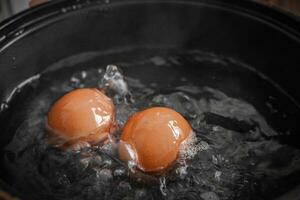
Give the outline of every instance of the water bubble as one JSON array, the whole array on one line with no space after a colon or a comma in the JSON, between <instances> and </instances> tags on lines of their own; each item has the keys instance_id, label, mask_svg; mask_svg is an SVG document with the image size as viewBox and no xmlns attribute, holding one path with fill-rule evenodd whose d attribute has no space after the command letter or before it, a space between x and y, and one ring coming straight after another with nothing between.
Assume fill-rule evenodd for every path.
<instances>
[{"instance_id":1,"label":"water bubble","mask_svg":"<svg viewBox=\"0 0 300 200\"><path fill-rule=\"evenodd\" d=\"M200 150L208 150L209 148L209 144L208 143L204 141L200 141L199 146Z\"/></svg>"},{"instance_id":2,"label":"water bubble","mask_svg":"<svg viewBox=\"0 0 300 200\"><path fill-rule=\"evenodd\" d=\"M127 172L125 168L119 168L113 171L115 172L113 174L115 175L113 176L122 177L127 175Z\"/></svg>"},{"instance_id":3,"label":"water bubble","mask_svg":"<svg viewBox=\"0 0 300 200\"><path fill-rule=\"evenodd\" d=\"M101 156L99 155L90 155L86 157L85 157L81 159L80 158L80 163L81 163L84 169L85 169L89 166L102 166L103 164L106 165L103 161Z\"/></svg>"},{"instance_id":4,"label":"water bubble","mask_svg":"<svg viewBox=\"0 0 300 200\"><path fill-rule=\"evenodd\" d=\"M181 179L184 179L187 174L188 174L187 169L188 165L186 163L180 166L176 169L176 173L178 174Z\"/></svg>"},{"instance_id":5,"label":"water bubble","mask_svg":"<svg viewBox=\"0 0 300 200\"><path fill-rule=\"evenodd\" d=\"M80 163L82 164L84 168L87 168L88 167L90 162L92 158L91 157L87 157L87 158L80 159Z\"/></svg>"},{"instance_id":6,"label":"water bubble","mask_svg":"<svg viewBox=\"0 0 300 200\"><path fill-rule=\"evenodd\" d=\"M181 143L180 148L180 154L179 156L180 160L192 159L197 153L199 150L199 146L195 143L197 143L197 139L196 135L194 131L192 131L186 139Z\"/></svg>"},{"instance_id":7,"label":"water bubble","mask_svg":"<svg viewBox=\"0 0 300 200\"><path fill-rule=\"evenodd\" d=\"M108 167L112 165L112 160L109 158L103 160L103 164Z\"/></svg>"},{"instance_id":8,"label":"water bubble","mask_svg":"<svg viewBox=\"0 0 300 200\"><path fill-rule=\"evenodd\" d=\"M110 169L103 169L99 170L96 170L96 174L97 178L101 179L103 182L107 182L112 180L113 178L113 177L112 173Z\"/></svg>"},{"instance_id":9,"label":"water bubble","mask_svg":"<svg viewBox=\"0 0 300 200\"><path fill-rule=\"evenodd\" d=\"M117 98L123 98L130 94L127 83L124 78L124 77L121 73L116 65L108 65L106 69L106 71L100 84L99 87L102 88L108 92L113 93L113 95Z\"/></svg>"},{"instance_id":10,"label":"water bubble","mask_svg":"<svg viewBox=\"0 0 300 200\"><path fill-rule=\"evenodd\" d=\"M160 177L159 180L160 184L160 188L159 186L162 195L165 196L167 195L166 178L164 177Z\"/></svg>"}]
</instances>

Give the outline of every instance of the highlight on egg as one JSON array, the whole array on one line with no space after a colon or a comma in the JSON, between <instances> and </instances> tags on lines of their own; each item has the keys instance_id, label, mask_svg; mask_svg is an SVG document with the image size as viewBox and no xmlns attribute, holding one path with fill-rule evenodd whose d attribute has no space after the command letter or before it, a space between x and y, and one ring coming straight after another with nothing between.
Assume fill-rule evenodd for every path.
<instances>
[{"instance_id":1,"label":"highlight on egg","mask_svg":"<svg viewBox=\"0 0 300 200\"><path fill-rule=\"evenodd\" d=\"M52 144L63 149L82 149L80 148L99 144L106 139L110 134L114 132L116 128L115 111L115 107L112 100L99 90L95 88L86 88L82 89L76 89L68 93L56 101L48 113L46 127L49 133L48 141Z\"/></svg>"},{"instance_id":2,"label":"highlight on egg","mask_svg":"<svg viewBox=\"0 0 300 200\"><path fill-rule=\"evenodd\" d=\"M177 159L181 148L181 144L191 136L193 132L191 126L183 116L174 110L166 107L153 107L148 109L138 112L131 116L125 125L122 131L119 146L119 153L120 159L126 162L130 165L136 165L137 168L145 172L154 173L160 173L167 170Z\"/></svg>"}]
</instances>

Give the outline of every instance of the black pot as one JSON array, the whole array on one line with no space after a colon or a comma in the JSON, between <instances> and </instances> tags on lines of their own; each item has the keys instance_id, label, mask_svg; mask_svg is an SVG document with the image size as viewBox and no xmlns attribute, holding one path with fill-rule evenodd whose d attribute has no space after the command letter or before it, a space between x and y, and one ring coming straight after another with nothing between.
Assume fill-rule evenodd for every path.
<instances>
[{"instance_id":1,"label":"black pot","mask_svg":"<svg viewBox=\"0 0 300 200\"><path fill-rule=\"evenodd\" d=\"M263 99L273 95L270 87L257 82L247 82L247 78L238 76L238 74L225 74L224 82L220 81L215 85L220 89L234 96L240 96L246 100L253 103L274 122L276 129L283 131L289 127L290 135L282 135L276 139L299 148L299 110L300 95L299 91L300 41L300 22L294 17L252 2L245 1L223 0L114 0L110 2L105 0L62 0L50 2L14 16L0 24L0 98L3 103L1 109L1 122L0 148L4 147L12 138L13 134L6 125L14 113L5 107L18 91L13 89L28 78L54 67L75 65L79 63L94 64L113 62L112 59L121 60L142 57L150 51L155 51L161 54L171 54L175 51L201 50L203 52L212 52L217 55L241 61L254 69L272 85L282 92L282 97L278 97L278 103L289 115L285 118L275 117L268 113L266 106L258 103ZM10 179L1 163L0 170L0 177L6 190L11 192ZM141 71L132 72L142 79L151 75L151 68L147 74ZM186 65L186 74L196 81L199 77L191 74L198 69L191 70ZM95 52L102 55L100 60L93 56ZM165 78L154 76L158 80ZM296 195L300 195L298 191L293 191ZM253 97L254 92L258 97Z\"/></svg>"}]
</instances>

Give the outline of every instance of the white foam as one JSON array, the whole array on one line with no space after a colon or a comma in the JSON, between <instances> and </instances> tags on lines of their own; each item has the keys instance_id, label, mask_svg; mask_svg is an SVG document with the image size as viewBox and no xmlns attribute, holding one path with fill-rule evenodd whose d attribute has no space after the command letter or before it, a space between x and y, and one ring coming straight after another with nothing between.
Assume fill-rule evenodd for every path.
<instances>
[{"instance_id":1,"label":"white foam","mask_svg":"<svg viewBox=\"0 0 300 200\"><path fill-rule=\"evenodd\" d=\"M124 77L121 73L116 65L108 65L106 69L106 71L103 78L102 85L103 86L110 89L111 90L115 91L118 94L122 96L124 96L128 94L129 92L128 86L125 80L124 81Z\"/></svg>"},{"instance_id":2,"label":"white foam","mask_svg":"<svg viewBox=\"0 0 300 200\"><path fill-rule=\"evenodd\" d=\"M197 143L197 139L196 135L193 130L186 139L182 142L180 146L179 157L179 163L181 163L185 162L186 159L192 159L197 153L200 149L199 145Z\"/></svg>"}]
</instances>

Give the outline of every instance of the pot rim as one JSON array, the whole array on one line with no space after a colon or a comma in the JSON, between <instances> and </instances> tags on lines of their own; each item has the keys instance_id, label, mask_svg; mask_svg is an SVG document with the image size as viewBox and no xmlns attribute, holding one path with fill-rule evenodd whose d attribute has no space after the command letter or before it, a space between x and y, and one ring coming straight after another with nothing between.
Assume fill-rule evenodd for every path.
<instances>
[{"instance_id":1,"label":"pot rim","mask_svg":"<svg viewBox=\"0 0 300 200\"><path fill-rule=\"evenodd\" d=\"M268 6L254 1L242 0L237 1L235 0L57 0L55 1L51 1L23 11L15 15L14 15L0 23L0 53L12 44L27 34L49 24L54 22L75 12L82 9L91 8L96 5L104 10L112 6L119 6L131 4L160 3L186 4L211 7L215 7L237 13L262 22L268 25L270 25L284 33L300 43L300 17L284 11L278 8Z\"/></svg>"}]
</instances>

